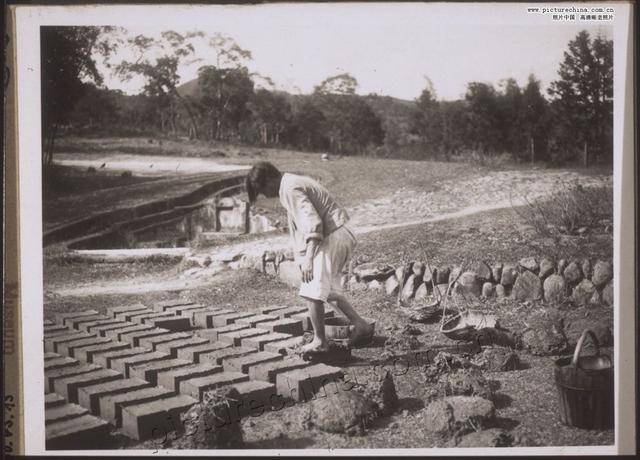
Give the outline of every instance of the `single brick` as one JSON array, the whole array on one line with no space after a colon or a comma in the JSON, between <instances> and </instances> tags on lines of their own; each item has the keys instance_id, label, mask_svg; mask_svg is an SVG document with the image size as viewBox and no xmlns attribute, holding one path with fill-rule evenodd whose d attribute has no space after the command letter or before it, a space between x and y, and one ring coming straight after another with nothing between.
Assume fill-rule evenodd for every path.
<instances>
[{"instance_id":1,"label":"single brick","mask_svg":"<svg viewBox=\"0 0 640 460\"><path fill-rule=\"evenodd\" d=\"M115 319L118 319L123 321L134 322L133 319L135 317L146 314L152 314L157 312L148 308L144 310L128 311L118 313L115 315Z\"/></svg>"},{"instance_id":2,"label":"single brick","mask_svg":"<svg viewBox=\"0 0 640 460\"><path fill-rule=\"evenodd\" d=\"M270 306L263 308L260 313L267 314L273 314L279 317L281 312L291 307L288 306Z\"/></svg>"},{"instance_id":3,"label":"single brick","mask_svg":"<svg viewBox=\"0 0 640 460\"><path fill-rule=\"evenodd\" d=\"M77 393L79 388L84 386L93 385L110 381L122 379L123 378L122 374L110 369L100 369L98 370L73 376L56 379L54 382L54 391L64 397L70 402L77 403Z\"/></svg>"},{"instance_id":4,"label":"single brick","mask_svg":"<svg viewBox=\"0 0 640 460\"><path fill-rule=\"evenodd\" d=\"M199 363L207 363L221 365L224 358L239 357L251 353L255 353L255 349L246 347L237 347L229 346L231 347L219 349L212 352L200 354Z\"/></svg>"},{"instance_id":5,"label":"single brick","mask_svg":"<svg viewBox=\"0 0 640 460\"><path fill-rule=\"evenodd\" d=\"M111 340L107 338L92 337L86 339L63 343L58 345L58 350L61 354L70 356L71 357L75 357L75 351L80 348L88 346L92 346L111 342Z\"/></svg>"},{"instance_id":6,"label":"single brick","mask_svg":"<svg viewBox=\"0 0 640 460\"><path fill-rule=\"evenodd\" d=\"M162 360L169 358L168 353L154 352L148 352L146 353L114 359L111 362L111 368L122 373L125 377L130 378L129 374L131 366Z\"/></svg>"},{"instance_id":7,"label":"single brick","mask_svg":"<svg viewBox=\"0 0 640 460\"><path fill-rule=\"evenodd\" d=\"M277 333L270 333L253 337L246 338L242 340L241 345L244 346L257 349L257 350L264 351L265 344L286 339L293 337L289 334Z\"/></svg>"},{"instance_id":8,"label":"single brick","mask_svg":"<svg viewBox=\"0 0 640 460\"><path fill-rule=\"evenodd\" d=\"M278 316L282 319L291 317L291 316L303 313L307 313L308 312L308 308L306 307L295 306L291 307L288 307L277 311Z\"/></svg>"},{"instance_id":9,"label":"single brick","mask_svg":"<svg viewBox=\"0 0 640 460\"><path fill-rule=\"evenodd\" d=\"M249 376L241 373L236 373L222 372L211 375L187 380L181 382L180 387L181 394L188 395L198 400L202 400L203 396L206 391L211 390L236 383L244 382L249 380Z\"/></svg>"},{"instance_id":10,"label":"single brick","mask_svg":"<svg viewBox=\"0 0 640 460\"><path fill-rule=\"evenodd\" d=\"M292 399L296 401L308 401L314 398L317 393L323 393L340 391L338 386L343 376L341 369L336 367L330 366L320 363L302 369L298 369L278 374L276 378L277 393L288 399Z\"/></svg>"},{"instance_id":11,"label":"single brick","mask_svg":"<svg viewBox=\"0 0 640 460\"><path fill-rule=\"evenodd\" d=\"M185 300L176 300L169 301L163 301L155 304L153 308L159 311L164 311L173 307L173 308L181 306L194 305L195 303L191 301Z\"/></svg>"},{"instance_id":12,"label":"single brick","mask_svg":"<svg viewBox=\"0 0 640 460\"><path fill-rule=\"evenodd\" d=\"M136 377L150 382L154 385L157 385L157 374L160 372L173 369L187 366L193 364L185 360L167 358L163 360L155 361L144 364L139 364L131 367L129 371L129 377Z\"/></svg>"},{"instance_id":13,"label":"single brick","mask_svg":"<svg viewBox=\"0 0 640 460\"><path fill-rule=\"evenodd\" d=\"M57 325L53 325L44 327L44 334L45 336L50 335L54 333L61 332L70 331L70 330L67 326Z\"/></svg>"},{"instance_id":14,"label":"single brick","mask_svg":"<svg viewBox=\"0 0 640 460\"><path fill-rule=\"evenodd\" d=\"M122 412L122 430L125 435L136 440L143 440L160 437L166 437L167 433L174 430L181 425L180 415L185 412L198 401L191 397L183 395L178 395L158 401L154 401L125 407Z\"/></svg>"},{"instance_id":15,"label":"single brick","mask_svg":"<svg viewBox=\"0 0 640 460\"><path fill-rule=\"evenodd\" d=\"M213 318L217 316L222 316L234 313L236 310L226 309L217 309L211 308L205 311L196 311L193 315L192 321L195 327L205 328L209 328L213 327Z\"/></svg>"},{"instance_id":16,"label":"single brick","mask_svg":"<svg viewBox=\"0 0 640 460\"><path fill-rule=\"evenodd\" d=\"M292 336L300 336L304 334L303 328L303 324L301 320L287 318L268 322L263 322L256 325L257 328L267 330L271 332L276 332L281 333L288 334Z\"/></svg>"},{"instance_id":17,"label":"single brick","mask_svg":"<svg viewBox=\"0 0 640 460\"><path fill-rule=\"evenodd\" d=\"M144 380L135 378L131 379L122 379L83 387L78 390L78 403L83 407L89 410L95 415L100 415L100 399L112 395L128 392L145 388L152 387L151 383Z\"/></svg>"},{"instance_id":18,"label":"single brick","mask_svg":"<svg viewBox=\"0 0 640 460\"><path fill-rule=\"evenodd\" d=\"M246 381L230 385L240 393L239 400L231 402L230 410L233 422L243 417L250 415L256 417L261 415L274 405L274 401L277 393L275 384L262 381Z\"/></svg>"},{"instance_id":19,"label":"single brick","mask_svg":"<svg viewBox=\"0 0 640 460\"><path fill-rule=\"evenodd\" d=\"M166 311L182 316L187 316L189 312L190 311L198 309L206 308L208 308L200 304L194 303L196 304L185 305L174 307L170 307Z\"/></svg>"},{"instance_id":20,"label":"single brick","mask_svg":"<svg viewBox=\"0 0 640 460\"><path fill-rule=\"evenodd\" d=\"M44 366L44 370L46 371L77 365L79 360L73 358L67 357L61 357L45 361Z\"/></svg>"},{"instance_id":21,"label":"single brick","mask_svg":"<svg viewBox=\"0 0 640 460\"><path fill-rule=\"evenodd\" d=\"M149 310L147 311L143 311L137 314L130 315L129 321L139 324L144 324L146 319L157 318L174 317L175 315L169 312L162 312L160 313L153 310Z\"/></svg>"},{"instance_id":22,"label":"single brick","mask_svg":"<svg viewBox=\"0 0 640 460\"><path fill-rule=\"evenodd\" d=\"M182 348L177 349L177 358L187 360L196 363L200 363L200 355L204 354L225 348L228 348L232 346L231 344L220 342L211 342L207 341L206 343L200 345L190 346Z\"/></svg>"},{"instance_id":23,"label":"single brick","mask_svg":"<svg viewBox=\"0 0 640 460\"><path fill-rule=\"evenodd\" d=\"M66 400L61 396L56 393L49 393L45 395L45 409L48 409L61 406L65 404L66 404Z\"/></svg>"},{"instance_id":24,"label":"single brick","mask_svg":"<svg viewBox=\"0 0 640 460\"><path fill-rule=\"evenodd\" d=\"M145 324L151 324L157 327L164 328L168 330L176 332L189 330L191 327L191 322L189 318L185 316L179 317L155 318L145 320Z\"/></svg>"},{"instance_id":25,"label":"single brick","mask_svg":"<svg viewBox=\"0 0 640 460\"><path fill-rule=\"evenodd\" d=\"M140 339L147 337L151 337L166 334L172 333L166 329L160 328L151 328L153 329L138 331L128 332L119 334L119 340L130 343L136 347L140 346Z\"/></svg>"},{"instance_id":26,"label":"single brick","mask_svg":"<svg viewBox=\"0 0 640 460\"><path fill-rule=\"evenodd\" d=\"M54 352L58 353L58 345L64 343L71 342L75 340L83 340L90 337L95 337L95 335L90 334L83 332L71 332L59 336L47 338L44 339L45 347L45 351L50 352Z\"/></svg>"},{"instance_id":27,"label":"single brick","mask_svg":"<svg viewBox=\"0 0 640 460\"><path fill-rule=\"evenodd\" d=\"M309 367L311 364L307 361L297 358L290 357L277 361L273 361L250 367L248 373L251 380L258 380L276 383L276 378L278 374L289 371Z\"/></svg>"},{"instance_id":28,"label":"single brick","mask_svg":"<svg viewBox=\"0 0 640 460\"><path fill-rule=\"evenodd\" d=\"M131 348L130 344L122 342L118 342L108 341L110 342L79 348L74 351L74 356L78 358L80 361L90 363L94 362L96 356L102 354L114 351L118 351Z\"/></svg>"},{"instance_id":29,"label":"single brick","mask_svg":"<svg viewBox=\"0 0 640 460\"><path fill-rule=\"evenodd\" d=\"M313 329L310 318L308 313L302 313L300 314L296 314L291 316L291 318L302 321L302 326L305 331L310 331ZM325 313L325 318L329 318L334 317L334 312L328 309Z\"/></svg>"},{"instance_id":30,"label":"single brick","mask_svg":"<svg viewBox=\"0 0 640 460\"><path fill-rule=\"evenodd\" d=\"M164 388L158 387L149 387L141 389L107 396L99 399L100 409L100 417L105 419L117 427L121 426L122 417L121 419L122 408L132 404L136 404L158 400L173 396L172 392Z\"/></svg>"},{"instance_id":31,"label":"single brick","mask_svg":"<svg viewBox=\"0 0 640 460\"><path fill-rule=\"evenodd\" d=\"M46 328L46 326L50 326L55 325L55 322L49 319L45 319L43 320L43 324Z\"/></svg>"},{"instance_id":32,"label":"single brick","mask_svg":"<svg viewBox=\"0 0 640 460\"><path fill-rule=\"evenodd\" d=\"M266 343L264 346L264 350L267 351L279 353L284 355L288 354L288 350L294 349L301 344L301 337L292 337L292 338Z\"/></svg>"},{"instance_id":33,"label":"single brick","mask_svg":"<svg viewBox=\"0 0 640 460\"><path fill-rule=\"evenodd\" d=\"M209 341L205 339L199 337L195 337L191 336L191 337L179 339L174 340L157 344L156 349L162 351L169 353L173 358L177 357L177 354L180 349L200 345L205 345L209 343Z\"/></svg>"},{"instance_id":34,"label":"single brick","mask_svg":"<svg viewBox=\"0 0 640 460\"><path fill-rule=\"evenodd\" d=\"M67 321L68 324L75 329L84 330L82 327L83 324L90 323L96 321L105 320L110 319L105 315L98 314L84 317L69 319Z\"/></svg>"},{"instance_id":35,"label":"single brick","mask_svg":"<svg viewBox=\"0 0 640 460\"><path fill-rule=\"evenodd\" d=\"M218 334L218 340L223 342L230 343L235 346L240 346L243 339L250 337L254 337L260 335L267 335L268 331L257 329L250 328L226 333Z\"/></svg>"},{"instance_id":36,"label":"single brick","mask_svg":"<svg viewBox=\"0 0 640 460\"><path fill-rule=\"evenodd\" d=\"M52 339L79 333L78 331L67 329L53 332L46 333L48 332L44 332L43 337L43 341L45 342L45 346L46 348L46 343L48 340L52 340Z\"/></svg>"},{"instance_id":37,"label":"single brick","mask_svg":"<svg viewBox=\"0 0 640 460\"><path fill-rule=\"evenodd\" d=\"M108 319L105 319L93 321L84 322L79 324L79 329L87 332L91 332L93 328L100 326L116 324L124 324L120 321L112 318Z\"/></svg>"},{"instance_id":38,"label":"single brick","mask_svg":"<svg viewBox=\"0 0 640 460\"><path fill-rule=\"evenodd\" d=\"M149 308L144 305L140 303L130 305L115 307L108 307L106 310L107 317L115 318L117 314L128 312L132 312L137 311L146 310Z\"/></svg>"},{"instance_id":39,"label":"single brick","mask_svg":"<svg viewBox=\"0 0 640 460\"><path fill-rule=\"evenodd\" d=\"M87 414L83 416L53 423L45 426L45 445L47 450L68 449L95 449L101 447L108 438L111 428L107 422L91 415Z\"/></svg>"},{"instance_id":40,"label":"single brick","mask_svg":"<svg viewBox=\"0 0 640 460\"><path fill-rule=\"evenodd\" d=\"M100 369L100 367L92 364L88 365L80 364L82 365L71 366L50 370L45 371L45 386L49 392L54 392L54 384L57 379L64 378L71 376L79 375L85 373L92 372Z\"/></svg>"},{"instance_id":41,"label":"single brick","mask_svg":"<svg viewBox=\"0 0 640 460\"><path fill-rule=\"evenodd\" d=\"M139 342L139 347L147 348L152 350L156 350L156 346L159 344L172 341L178 339L182 339L190 337L192 335L182 332L177 333L173 333L143 338Z\"/></svg>"},{"instance_id":42,"label":"single brick","mask_svg":"<svg viewBox=\"0 0 640 460\"><path fill-rule=\"evenodd\" d=\"M213 316L211 319L213 327L220 327L235 323L239 319L255 315L250 312L238 312L229 314Z\"/></svg>"},{"instance_id":43,"label":"single brick","mask_svg":"<svg viewBox=\"0 0 640 460\"><path fill-rule=\"evenodd\" d=\"M195 333L199 336L208 339L212 341L217 341L220 334L229 332L233 332L245 329L249 329L249 325L231 324L229 325L212 329L197 330Z\"/></svg>"},{"instance_id":44,"label":"single brick","mask_svg":"<svg viewBox=\"0 0 640 460\"><path fill-rule=\"evenodd\" d=\"M57 323L63 325L67 325L66 321L69 319L95 315L99 313L95 310L88 310L81 312L59 313L55 315Z\"/></svg>"},{"instance_id":45,"label":"single brick","mask_svg":"<svg viewBox=\"0 0 640 460\"><path fill-rule=\"evenodd\" d=\"M128 333L144 331L149 331L155 328L150 325L132 325L132 323L126 323L126 326L116 328L109 330L104 331L105 336L110 338L114 340L122 341L123 335Z\"/></svg>"},{"instance_id":46,"label":"single brick","mask_svg":"<svg viewBox=\"0 0 640 460\"><path fill-rule=\"evenodd\" d=\"M90 413L87 409L76 404L65 404L54 408L48 409L45 408L45 425L78 417Z\"/></svg>"},{"instance_id":47,"label":"single brick","mask_svg":"<svg viewBox=\"0 0 640 460\"><path fill-rule=\"evenodd\" d=\"M248 374L250 367L267 362L278 361L283 359L282 355L278 353L264 352L257 352L238 357L231 357L223 359L223 367L226 372L240 372Z\"/></svg>"},{"instance_id":48,"label":"single brick","mask_svg":"<svg viewBox=\"0 0 640 460\"><path fill-rule=\"evenodd\" d=\"M63 357L57 353L49 352L45 352L43 356L45 361L55 359Z\"/></svg>"},{"instance_id":49,"label":"single brick","mask_svg":"<svg viewBox=\"0 0 640 460\"><path fill-rule=\"evenodd\" d=\"M255 315L237 319L236 322L238 324L243 324L248 325L255 328L256 324L273 321L277 320L277 316L272 315L260 314L255 314Z\"/></svg>"},{"instance_id":50,"label":"single brick","mask_svg":"<svg viewBox=\"0 0 640 460\"><path fill-rule=\"evenodd\" d=\"M101 366L107 368L112 368L112 360L122 358L133 356L149 352L143 348L137 347L135 348L130 348L103 353L93 356L93 363Z\"/></svg>"},{"instance_id":51,"label":"single brick","mask_svg":"<svg viewBox=\"0 0 640 460\"><path fill-rule=\"evenodd\" d=\"M91 332L96 334L102 337L110 337L117 338L117 334L115 335L108 335L112 331L122 329L128 327L132 327L132 323L127 322L123 321L119 321L112 324L106 325L102 325L96 326L91 328Z\"/></svg>"},{"instance_id":52,"label":"single brick","mask_svg":"<svg viewBox=\"0 0 640 460\"><path fill-rule=\"evenodd\" d=\"M158 372L157 377L157 385L168 389L175 392L179 392L179 387L181 382L189 379L207 376L222 372L223 368L219 366L207 364L192 364L187 366L177 368L164 371Z\"/></svg>"},{"instance_id":53,"label":"single brick","mask_svg":"<svg viewBox=\"0 0 640 460\"><path fill-rule=\"evenodd\" d=\"M197 313L206 312L210 312L210 308L208 307L197 307L193 308L187 309L181 311L181 315L180 316L187 318L188 318L189 321L191 326L194 327L196 326L195 320L195 316Z\"/></svg>"}]
</instances>

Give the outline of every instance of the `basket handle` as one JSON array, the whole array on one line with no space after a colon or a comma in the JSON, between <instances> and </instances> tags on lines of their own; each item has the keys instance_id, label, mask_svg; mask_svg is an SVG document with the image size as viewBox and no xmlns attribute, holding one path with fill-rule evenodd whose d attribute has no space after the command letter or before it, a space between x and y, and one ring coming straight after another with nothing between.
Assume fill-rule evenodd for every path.
<instances>
[{"instance_id":1,"label":"basket handle","mask_svg":"<svg viewBox=\"0 0 640 460\"><path fill-rule=\"evenodd\" d=\"M575 366L579 367L578 363L578 359L582 349L583 343L588 335L596 348L596 356L600 355L599 343L596 336L593 331L587 329L584 330L577 343L572 359L571 364Z\"/></svg>"}]
</instances>

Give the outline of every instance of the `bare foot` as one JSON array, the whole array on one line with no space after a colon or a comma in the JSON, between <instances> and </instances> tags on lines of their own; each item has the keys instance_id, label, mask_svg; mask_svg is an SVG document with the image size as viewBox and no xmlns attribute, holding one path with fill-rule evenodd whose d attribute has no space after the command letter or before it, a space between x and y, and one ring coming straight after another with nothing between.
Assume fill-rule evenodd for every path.
<instances>
[{"instance_id":1,"label":"bare foot","mask_svg":"<svg viewBox=\"0 0 640 460\"><path fill-rule=\"evenodd\" d=\"M323 342L315 338L313 341L301 347L301 353L317 352L321 352L328 351L329 347L327 341Z\"/></svg>"},{"instance_id":2,"label":"bare foot","mask_svg":"<svg viewBox=\"0 0 640 460\"><path fill-rule=\"evenodd\" d=\"M356 346L361 345L367 342L373 335L375 327L373 324L367 324L363 327L358 327L354 328L349 341L350 346Z\"/></svg>"}]
</instances>

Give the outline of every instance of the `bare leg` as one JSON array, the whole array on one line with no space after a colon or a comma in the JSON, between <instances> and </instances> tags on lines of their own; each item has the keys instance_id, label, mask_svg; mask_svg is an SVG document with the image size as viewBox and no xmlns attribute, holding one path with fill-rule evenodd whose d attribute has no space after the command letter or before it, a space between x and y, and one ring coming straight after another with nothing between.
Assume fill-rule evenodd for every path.
<instances>
[{"instance_id":1,"label":"bare leg","mask_svg":"<svg viewBox=\"0 0 640 460\"><path fill-rule=\"evenodd\" d=\"M352 341L355 341L372 333L373 326L366 322L356 311L344 295L336 293L331 293L328 298L328 301L336 301L337 307L349 320L354 326L354 331L352 335Z\"/></svg>"},{"instance_id":2,"label":"bare leg","mask_svg":"<svg viewBox=\"0 0 640 460\"><path fill-rule=\"evenodd\" d=\"M314 338L312 342L302 347L302 351L325 351L329 348L328 345L325 334L324 315L324 302L313 299L305 298L314 332Z\"/></svg>"}]
</instances>

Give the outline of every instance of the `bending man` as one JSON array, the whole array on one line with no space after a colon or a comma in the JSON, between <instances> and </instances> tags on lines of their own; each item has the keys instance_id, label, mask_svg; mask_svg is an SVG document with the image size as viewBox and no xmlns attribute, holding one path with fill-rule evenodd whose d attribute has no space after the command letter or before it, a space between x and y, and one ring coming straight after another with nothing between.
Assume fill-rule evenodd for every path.
<instances>
[{"instance_id":1,"label":"bending man","mask_svg":"<svg viewBox=\"0 0 640 460\"><path fill-rule=\"evenodd\" d=\"M338 204L324 187L312 178L281 172L269 162L259 162L253 166L246 179L246 188L251 205L255 202L259 194L272 198L279 197L281 204L287 210L289 231L294 248L295 260L300 268L302 281L299 293L307 304L314 331L314 340L303 347L303 352L326 351L328 347L324 325L324 302L335 301L339 310L349 319L354 328L350 340L351 346L363 345L372 339L374 327L365 321L355 310L343 294L341 282L342 270L349 261L356 246L357 242L353 234L346 225L349 219L347 212Z\"/></svg>"}]
</instances>

